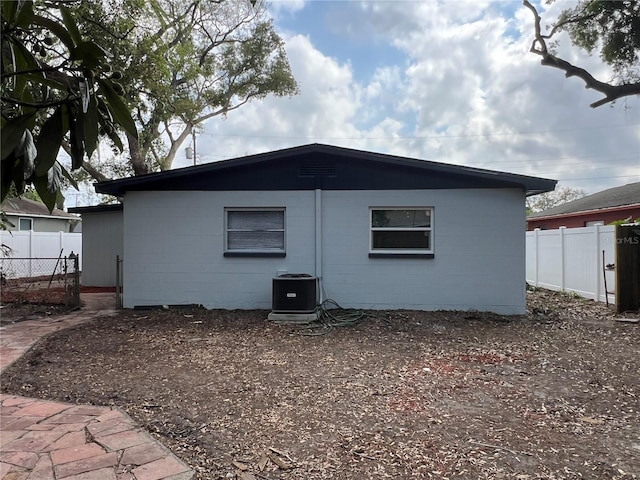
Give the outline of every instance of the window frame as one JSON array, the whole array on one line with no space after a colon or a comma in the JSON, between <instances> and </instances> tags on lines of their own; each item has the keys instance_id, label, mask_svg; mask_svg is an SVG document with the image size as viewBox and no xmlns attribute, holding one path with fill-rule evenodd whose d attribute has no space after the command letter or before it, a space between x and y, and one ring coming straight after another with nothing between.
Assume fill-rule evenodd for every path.
<instances>
[{"instance_id":1,"label":"window frame","mask_svg":"<svg viewBox=\"0 0 640 480\"><path fill-rule=\"evenodd\" d=\"M396 206L392 207L382 206L369 207L369 258L394 258L399 257L422 258L434 258L434 207L422 206ZM429 249L410 249L374 248L374 232L378 231L408 231L410 232L423 231L429 232ZM373 220L374 211L380 210L388 210L409 211L413 210L420 211L429 211L430 222L428 227L373 227Z\"/></svg>"},{"instance_id":2,"label":"window frame","mask_svg":"<svg viewBox=\"0 0 640 480\"><path fill-rule=\"evenodd\" d=\"M34 223L33 218L27 217L19 217L18 222L18 230L21 231L29 231L33 230L33 225ZM30 225L30 228L28 229L22 229L22 221L29 221Z\"/></svg>"},{"instance_id":3,"label":"window frame","mask_svg":"<svg viewBox=\"0 0 640 480\"><path fill-rule=\"evenodd\" d=\"M286 257L286 207L224 207L224 250L223 255L226 257ZM233 249L229 248L229 232L240 231L262 231L260 230L251 230L229 229L229 212L281 212L283 215L283 227L276 229L261 230L267 232L282 232L283 239L282 242L283 244L281 249L256 248L242 249Z\"/></svg>"}]
</instances>

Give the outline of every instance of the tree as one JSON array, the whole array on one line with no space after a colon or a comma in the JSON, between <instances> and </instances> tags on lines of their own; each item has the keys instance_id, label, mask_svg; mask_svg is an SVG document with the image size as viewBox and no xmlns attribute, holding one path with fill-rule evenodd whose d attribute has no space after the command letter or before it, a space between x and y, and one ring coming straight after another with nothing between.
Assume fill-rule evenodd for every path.
<instances>
[{"instance_id":1,"label":"tree","mask_svg":"<svg viewBox=\"0 0 640 480\"><path fill-rule=\"evenodd\" d=\"M541 57L541 64L563 70L566 77L577 77L584 81L586 87L602 93L604 97L589 106L595 108L623 97L640 94L640 3L636 0L580 0L574 8L563 10L546 35L542 33L541 18L535 7L527 0L523 0L523 4L532 12L535 20L535 37L530 48L531 52ZM567 33L573 45L585 50L590 54L598 50L603 61L613 69L614 77L608 82L597 80L590 72L554 55L556 36L562 32Z\"/></svg>"},{"instance_id":2,"label":"tree","mask_svg":"<svg viewBox=\"0 0 640 480\"><path fill-rule=\"evenodd\" d=\"M110 55L100 44L81 35L74 15L64 2L34 2L30 0L24 0L17 2L3 2L0 8L2 33L1 62L1 109L0 132L2 136L1 157L1 201L12 191L20 196L28 185L33 185L41 198L50 210L54 209L64 177L73 183L71 175L57 159L61 144L66 144L71 158L71 169L79 169L86 155L90 156L97 146L100 133L110 136L118 147L117 128L123 129L131 138L137 138L137 131L128 109L119 93L121 87L109 73Z\"/></svg>"},{"instance_id":3,"label":"tree","mask_svg":"<svg viewBox=\"0 0 640 480\"><path fill-rule=\"evenodd\" d=\"M103 38L109 49L115 53L113 68L122 75L121 82L141 135L137 138L127 135L128 165L134 175L170 169L181 145L192 136L194 129L210 118L225 115L254 99L259 99L271 94L282 96L296 94L298 87L291 73L282 41L274 30L263 3L246 0L93 0L84 2L76 7L84 32L93 38ZM93 178L104 180L107 176L94 161L84 165Z\"/></svg>"},{"instance_id":4,"label":"tree","mask_svg":"<svg viewBox=\"0 0 640 480\"><path fill-rule=\"evenodd\" d=\"M526 205L527 215L544 211L553 207L576 200L585 196L585 192L581 189L576 189L568 187L561 187L551 192L547 192L526 198Z\"/></svg>"}]
</instances>

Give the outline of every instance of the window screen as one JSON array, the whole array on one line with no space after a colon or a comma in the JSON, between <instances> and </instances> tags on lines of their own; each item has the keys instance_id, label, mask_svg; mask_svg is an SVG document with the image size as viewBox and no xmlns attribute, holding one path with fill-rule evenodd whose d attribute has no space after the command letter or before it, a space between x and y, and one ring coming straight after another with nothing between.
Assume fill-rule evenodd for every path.
<instances>
[{"instance_id":1,"label":"window screen","mask_svg":"<svg viewBox=\"0 0 640 480\"><path fill-rule=\"evenodd\" d=\"M226 251L272 251L285 252L285 209L269 210L236 210L228 209L226 222Z\"/></svg>"}]
</instances>

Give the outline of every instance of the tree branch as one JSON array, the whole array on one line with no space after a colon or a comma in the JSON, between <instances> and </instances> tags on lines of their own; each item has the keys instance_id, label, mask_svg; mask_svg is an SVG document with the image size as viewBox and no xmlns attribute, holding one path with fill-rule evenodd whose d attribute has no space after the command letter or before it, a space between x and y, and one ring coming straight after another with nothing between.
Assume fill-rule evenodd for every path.
<instances>
[{"instance_id":1,"label":"tree branch","mask_svg":"<svg viewBox=\"0 0 640 480\"><path fill-rule=\"evenodd\" d=\"M77 100L80 97L76 96L68 96L61 100L49 102L31 102L25 101L11 97L5 96L1 96L0 98L3 102L14 105L36 109L45 109L62 105L68 103L68 102Z\"/></svg>"},{"instance_id":2,"label":"tree branch","mask_svg":"<svg viewBox=\"0 0 640 480\"><path fill-rule=\"evenodd\" d=\"M567 78L574 76L582 80L585 84L585 88L594 90L603 94L605 97L589 105L594 109L623 97L640 94L640 83L635 83L616 85L612 85L595 79L589 72L566 61L550 53L547 48L546 41L555 32L555 28L550 35L543 35L541 32L541 18L534 6L527 0L523 0L523 5L533 13L535 21L535 36L530 49L531 52L542 57L541 62L542 65L556 68L564 71Z\"/></svg>"},{"instance_id":3,"label":"tree branch","mask_svg":"<svg viewBox=\"0 0 640 480\"><path fill-rule=\"evenodd\" d=\"M82 166L83 169L94 179L100 182L111 180L103 174L94 166L87 160L84 160ZM61 143L61 146L65 152L69 155L71 155L71 148L67 140L63 140Z\"/></svg>"},{"instance_id":4,"label":"tree branch","mask_svg":"<svg viewBox=\"0 0 640 480\"><path fill-rule=\"evenodd\" d=\"M232 106L224 107L209 113L201 116L193 120L194 124L199 124L209 119L219 115L225 115L229 112L234 110L249 102L252 99L253 95L251 95L236 104Z\"/></svg>"},{"instance_id":5,"label":"tree branch","mask_svg":"<svg viewBox=\"0 0 640 480\"><path fill-rule=\"evenodd\" d=\"M99 171L90 163L86 160L82 163L82 168L93 178L99 182L102 182L111 180Z\"/></svg>"},{"instance_id":6,"label":"tree branch","mask_svg":"<svg viewBox=\"0 0 640 480\"><path fill-rule=\"evenodd\" d=\"M176 140L172 135L171 139L169 151L164 159L165 160L158 160L161 170L169 170L171 166L180 146L193 131L194 125L190 123L186 123L185 127L180 133ZM167 126L167 131L169 131L168 124Z\"/></svg>"}]
</instances>

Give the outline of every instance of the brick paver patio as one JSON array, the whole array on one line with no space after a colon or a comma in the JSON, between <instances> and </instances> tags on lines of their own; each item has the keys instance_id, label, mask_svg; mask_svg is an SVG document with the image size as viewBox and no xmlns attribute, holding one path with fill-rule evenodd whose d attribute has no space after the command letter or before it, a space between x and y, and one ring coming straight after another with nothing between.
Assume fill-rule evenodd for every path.
<instances>
[{"instance_id":1,"label":"brick paver patio","mask_svg":"<svg viewBox=\"0 0 640 480\"><path fill-rule=\"evenodd\" d=\"M193 471L153 438L120 409L108 407L74 405L0 393L0 480L189 480L193 478ZM0 371L4 369L26 352L39 339L53 332L86 322L99 310L102 315L112 313L109 294L89 294L82 297L86 307L70 314L35 320L29 320L0 327Z\"/></svg>"}]
</instances>

